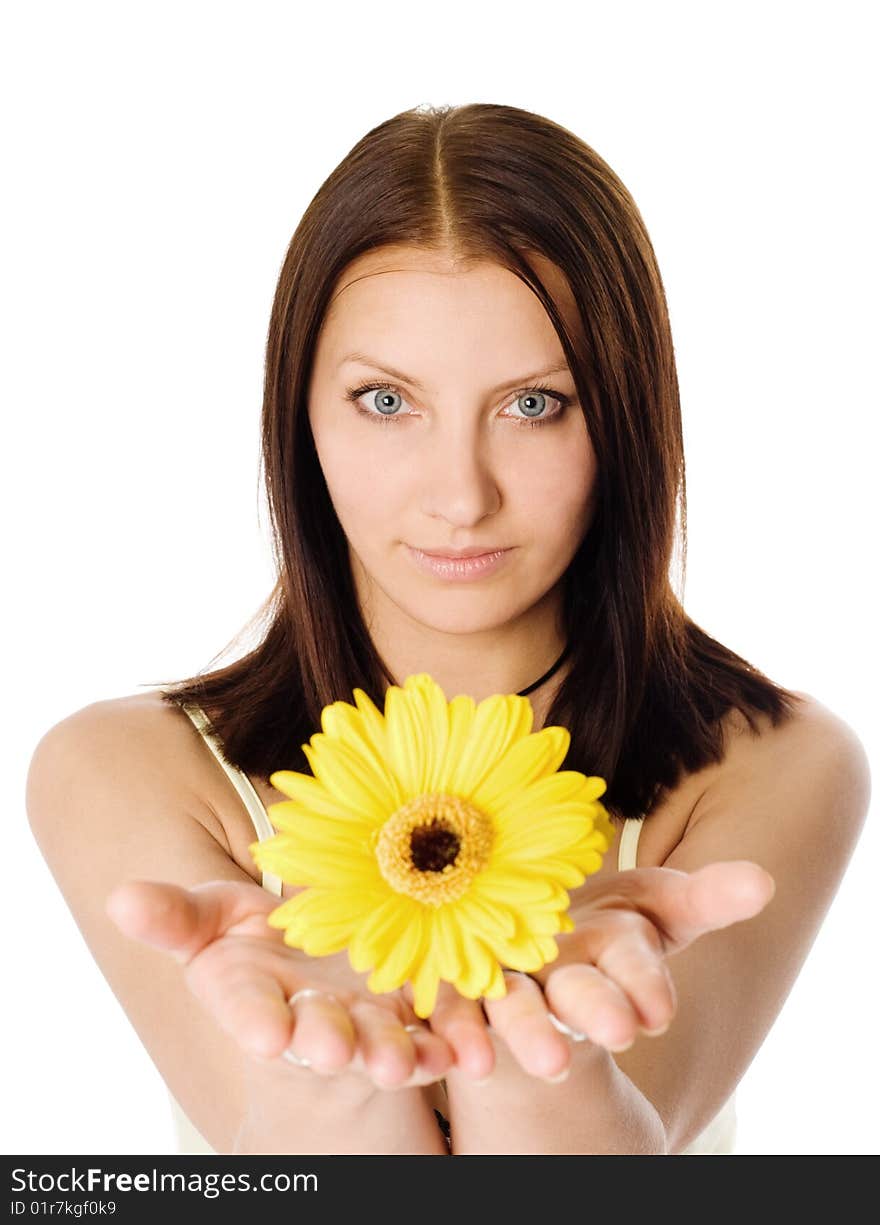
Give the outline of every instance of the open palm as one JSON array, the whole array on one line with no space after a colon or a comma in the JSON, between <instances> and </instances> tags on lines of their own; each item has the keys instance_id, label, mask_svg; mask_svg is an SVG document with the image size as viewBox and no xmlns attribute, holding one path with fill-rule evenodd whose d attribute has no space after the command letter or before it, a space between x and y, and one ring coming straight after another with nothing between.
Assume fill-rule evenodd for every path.
<instances>
[{"instance_id":1,"label":"open palm","mask_svg":"<svg viewBox=\"0 0 880 1225\"><path fill-rule=\"evenodd\" d=\"M283 932L268 925L267 916L279 903L260 886L243 882L212 881L187 889L164 881L130 880L115 888L106 901L107 913L125 935L169 953L183 968L187 986L226 1033L230 1034L250 1057L260 1062L277 1061L292 1044L296 1055L312 1060L309 1072L283 1059L277 1066L293 1075L350 1073L369 1078L378 1089L411 1087L433 1082L443 1076L454 1055L444 1040L419 1023L406 988L377 996L364 985L368 974L352 971L345 951L316 958L283 943ZM292 1009L288 999L302 988L316 988L321 994L303 996Z\"/></svg>"},{"instance_id":2,"label":"open palm","mask_svg":"<svg viewBox=\"0 0 880 1225\"><path fill-rule=\"evenodd\" d=\"M528 976L506 971L508 994L500 999L468 1000L449 983L441 982L432 1016L424 1023L414 1014L411 985L379 995L366 988L367 974L353 971L345 951L317 958L283 944L283 933L265 922L278 901L256 884L212 880L188 890L166 882L129 881L116 888L107 900L107 912L125 934L167 952L183 966L188 987L221 1026L256 1061L277 1060L289 1046L312 1061L311 1074L367 1076L379 1089L408 1087L437 1081L453 1065L473 1079L492 1073L495 1055L489 1030L501 1037L525 1072L551 1078L569 1059L568 1040L550 1017L608 1049L625 1049L640 1031L661 1033L673 1018L677 1000L665 960L704 934L756 915L774 895L773 877L750 860L712 863L691 874L668 868L641 868L583 886L569 912L576 928L556 936L560 956ZM322 994L302 997L293 1012L288 999L303 987L317 988ZM281 1065L300 1075L303 1070L284 1061Z\"/></svg>"}]
</instances>

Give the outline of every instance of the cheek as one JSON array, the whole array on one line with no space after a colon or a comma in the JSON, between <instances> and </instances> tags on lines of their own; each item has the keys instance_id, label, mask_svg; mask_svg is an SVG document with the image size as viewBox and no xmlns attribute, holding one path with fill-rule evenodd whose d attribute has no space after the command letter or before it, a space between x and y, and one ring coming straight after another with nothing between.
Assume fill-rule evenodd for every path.
<instances>
[{"instance_id":1,"label":"cheek","mask_svg":"<svg viewBox=\"0 0 880 1225\"><path fill-rule=\"evenodd\" d=\"M577 437L571 439L569 445L557 449L547 463L534 464L523 470L517 483L520 490L519 503L527 505L538 530L542 530L538 525L543 523L543 535L564 538L583 530L592 514L597 488L597 466L594 452L585 432L579 431Z\"/></svg>"},{"instance_id":2,"label":"cheek","mask_svg":"<svg viewBox=\"0 0 880 1225\"><path fill-rule=\"evenodd\" d=\"M341 433L334 436L321 435L315 437L316 450L333 507L345 535L356 545L363 540L365 552L370 552L370 541L381 539L387 533L388 524L397 519L393 482L387 467L379 478L380 469L361 448L353 446L350 433L344 438Z\"/></svg>"}]
</instances>

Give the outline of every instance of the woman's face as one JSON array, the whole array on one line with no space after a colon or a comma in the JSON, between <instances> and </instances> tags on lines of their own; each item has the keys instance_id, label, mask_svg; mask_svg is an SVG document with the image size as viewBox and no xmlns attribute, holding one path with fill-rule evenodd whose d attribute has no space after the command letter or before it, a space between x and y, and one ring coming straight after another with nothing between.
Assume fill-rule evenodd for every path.
<instances>
[{"instance_id":1,"label":"woman's face","mask_svg":"<svg viewBox=\"0 0 880 1225\"><path fill-rule=\"evenodd\" d=\"M558 584L593 519L596 461L559 338L538 299L518 277L498 265L480 262L463 271L444 256L410 247L385 248L352 262L338 283L318 340L308 398L309 421L331 500L348 542L356 588L367 619L389 613L399 620L449 634L470 634L505 627L539 605L557 608ZM407 547L438 552L472 548L509 550L500 568L476 580L457 582L422 571ZM533 256L534 265L564 314L572 309L564 277L554 266Z\"/></svg>"}]
</instances>

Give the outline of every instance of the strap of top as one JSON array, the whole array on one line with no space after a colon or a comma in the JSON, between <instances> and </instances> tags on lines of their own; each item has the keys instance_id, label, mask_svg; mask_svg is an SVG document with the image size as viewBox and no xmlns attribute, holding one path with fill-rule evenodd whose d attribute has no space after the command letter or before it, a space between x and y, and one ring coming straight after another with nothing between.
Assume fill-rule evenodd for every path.
<instances>
[{"instance_id":1,"label":"strap of top","mask_svg":"<svg viewBox=\"0 0 880 1225\"><path fill-rule=\"evenodd\" d=\"M274 836L276 832L270 821L265 808L250 780L244 772L229 762L225 757L219 739L208 730L209 724L204 710L196 704L181 704L181 707L189 717L201 735L237 791L248 812L259 841L263 841ZM280 877L265 870L262 875L262 887L278 896L282 896L282 882Z\"/></svg>"},{"instance_id":2,"label":"strap of top","mask_svg":"<svg viewBox=\"0 0 880 1225\"><path fill-rule=\"evenodd\" d=\"M639 837L644 820L644 817L626 819L620 834L618 861L618 871L633 869L637 866L637 849Z\"/></svg>"}]
</instances>

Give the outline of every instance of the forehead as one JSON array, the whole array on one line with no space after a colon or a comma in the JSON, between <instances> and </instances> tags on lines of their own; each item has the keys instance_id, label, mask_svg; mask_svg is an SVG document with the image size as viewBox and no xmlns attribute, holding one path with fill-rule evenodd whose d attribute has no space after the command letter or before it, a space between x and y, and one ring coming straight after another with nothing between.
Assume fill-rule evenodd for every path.
<instances>
[{"instance_id":1,"label":"forehead","mask_svg":"<svg viewBox=\"0 0 880 1225\"><path fill-rule=\"evenodd\" d=\"M326 345L357 329L359 337L365 323L375 335L388 330L410 332L430 325L434 328L491 331L495 324L522 339L524 332L561 353L558 337L538 297L518 275L490 260L465 259L442 252L404 245L384 247L360 256L346 267L335 283L321 329ZM533 252L526 258L548 290L572 333L576 327L577 313L568 282L560 269L545 257Z\"/></svg>"}]
</instances>

